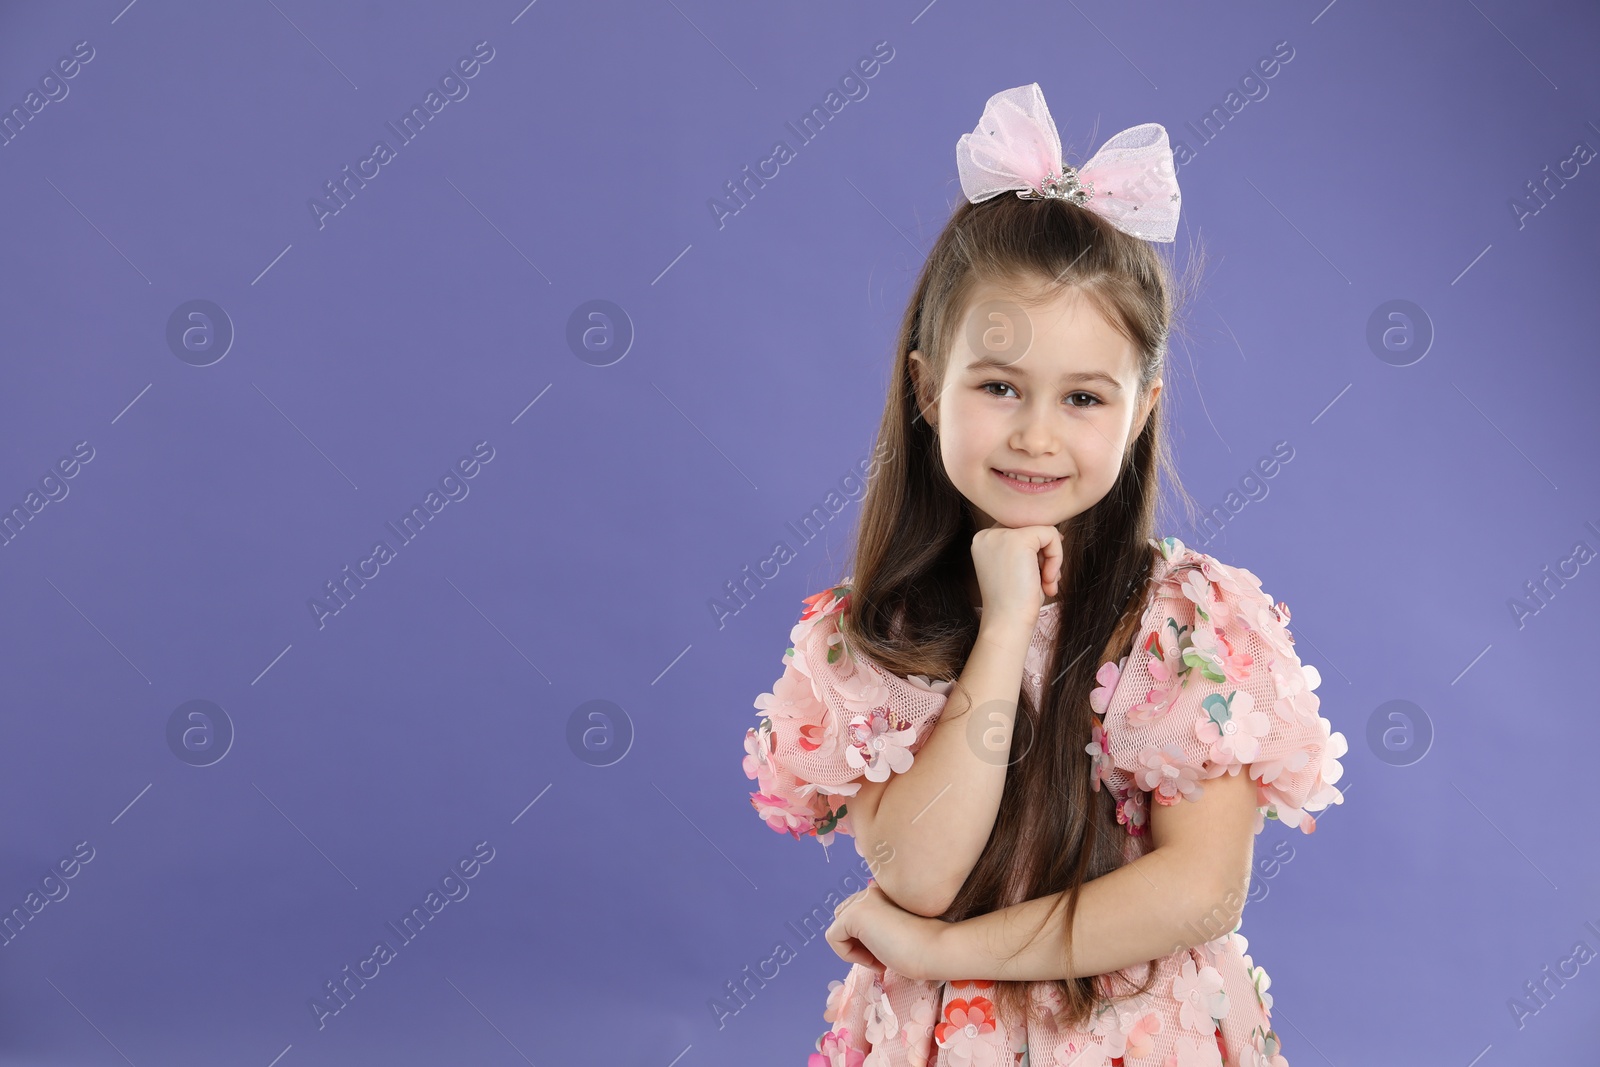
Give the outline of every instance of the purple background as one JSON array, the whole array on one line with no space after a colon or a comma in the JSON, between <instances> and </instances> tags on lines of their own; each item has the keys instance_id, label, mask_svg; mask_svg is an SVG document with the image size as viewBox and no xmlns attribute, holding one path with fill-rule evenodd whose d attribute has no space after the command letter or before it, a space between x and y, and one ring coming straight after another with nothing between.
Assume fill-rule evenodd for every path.
<instances>
[{"instance_id":1,"label":"purple background","mask_svg":"<svg viewBox=\"0 0 1600 1067\"><path fill-rule=\"evenodd\" d=\"M772 834L748 807L741 743L805 596L842 577L855 503L804 544L789 528L871 454L895 328L916 269L959 196L952 149L995 91L1038 80L1076 163L1120 128L1156 120L1188 146L1180 249L1201 234L1212 259L1189 342L1174 348L1165 394L1185 483L1203 505L1221 505L1280 440L1294 456L1209 539L1174 519L1165 530L1251 571L1292 608L1302 658L1323 673L1322 711L1348 739L1347 799L1310 839L1268 826L1256 854L1295 857L1259 874L1242 931L1273 980L1274 1020L1292 1064L1580 1062L1600 1043L1600 965L1590 962L1519 1026L1507 1002L1585 943L1600 952L1600 873L1591 808L1597 742L1592 669L1600 565L1587 564L1519 626L1509 602L1583 543L1600 551L1594 328L1600 160L1537 202L1525 186L1600 137L1595 12L1589 5L1508 3L1140 5L576 3L8 3L0 17L0 107L9 112L83 39L95 55L0 152L5 203L0 509L15 508L80 440L95 454L0 552L7 682L0 726L0 912L16 908L79 840L95 855L0 953L0 1062L67 1064L802 1064L819 1032L828 983L848 969L825 945L789 929L859 864L848 839L831 852ZM308 1004L481 840L495 850L468 887L320 1030ZM320 628L307 605L482 440L495 455L426 529ZM189 700L219 704L236 733L224 759L191 767L168 746L167 722ZM196 298L219 305L236 335L224 359L194 367L167 344L168 319ZM495 55L409 145L387 129L481 40ZM809 145L787 130L882 40L894 55ZM797 157L720 227L707 203L781 137ZM1369 722L1389 700L1413 701L1434 735L1423 759L1368 741ZM320 228L307 202L383 137L396 156ZM1369 323L1397 298L1421 307L1426 357L1369 346ZM1192 130L1283 40L1294 55L1205 141ZM618 342L580 359L568 326L588 300L613 301ZM726 990L782 939L798 954L740 1004ZM738 600L729 593L782 539L798 557ZM568 738L588 721L603 759Z\"/></svg>"}]
</instances>

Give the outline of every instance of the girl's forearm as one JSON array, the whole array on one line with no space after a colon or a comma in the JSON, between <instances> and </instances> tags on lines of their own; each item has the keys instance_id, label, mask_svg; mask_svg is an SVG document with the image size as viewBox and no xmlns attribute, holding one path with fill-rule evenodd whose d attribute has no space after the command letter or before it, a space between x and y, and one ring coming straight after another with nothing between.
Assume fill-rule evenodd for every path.
<instances>
[{"instance_id":1,"label":"girl's forearm","mask_svg":"<svg viewBox=\"0 0 1600 1067\"><path fill-rule=\"evenodd\" d=\"M1032 626L998 617L983 621L973 650L933 730L915 756L912 767L881 784L874 803L852 803L852 822L862 854L891 857L874 869L874 877L885 893L902 908L928 917L943 914L964 883L989 839L1005 785L1010 738ZM861 801L872 797L864 788Z\"/></svg>"},{"instance_id":2,"label":"girl's forearm","mask_svg":"<svg viewBox=\"0 0 1600 1067\"><path fill-rule=\"evenodd\" d=\"M1068 962L1064 934L1066 893L1052 894L960 922L943 924L933 934L931 973L938 980L984 979L1030 981L1081 977L1110 973L1226 935L1236 926L1246 897L1235 888L1214 885L1207 863L1190 861L1181 852L1158 849L1083 885L1071 931L1072 959Z\"/></svg>"}]
</instances>

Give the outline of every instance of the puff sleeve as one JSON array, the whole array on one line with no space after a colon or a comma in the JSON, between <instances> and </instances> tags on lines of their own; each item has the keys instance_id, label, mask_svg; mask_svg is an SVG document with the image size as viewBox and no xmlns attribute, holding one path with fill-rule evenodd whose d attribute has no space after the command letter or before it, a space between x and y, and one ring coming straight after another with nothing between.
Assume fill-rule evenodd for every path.
<instances>
[{"instance_id":1,"label":"puff sleeve","mask_svg":"<svg viewBox=\"0 0 1600 1067\"><path fill-rule=\"evenodd\" d=\"M1162 553L1157 581L1133 650L1120 661L1102 664L1090 702L1103 721L1087 749L1095 763L1095 788L1104 780L1118 800L1119 817L1133 834L1142 834L1149 801L1166 805L1202 796L1204 780L1245 770L1257 784L1257 833L1273 818L1311 834L1317 825L1311 813L1344 801L1335 785L1344 771L1337 758L1347 751L1346 739L1319 713L1318 670L1299 661L1288 626L1288 605L1271 601L1252 572L1225 564L1170 537L1151 543Z\"/></svg>"},{"instance_id":2,"label":"puff sleeve","mask_svg":"<svg viewBox=\"0 0 1600 1067\"><path fill-rule=\"evenodd\" d=\"M836 831L853 836L845 799L858 793L862 779L879 782L912 766L914 755L931 733L943 709L951 681L934 682L922 675L897 676L852 651L838 621L849 606L850 587L848 578L843 584L805 598L806 608L791 631L782 676L753 702L762 722L746 731L744 771L760 785L751 795L751 805L772 830L796 837L815 836L826 847Z\"/></svg>"}]
</instances>

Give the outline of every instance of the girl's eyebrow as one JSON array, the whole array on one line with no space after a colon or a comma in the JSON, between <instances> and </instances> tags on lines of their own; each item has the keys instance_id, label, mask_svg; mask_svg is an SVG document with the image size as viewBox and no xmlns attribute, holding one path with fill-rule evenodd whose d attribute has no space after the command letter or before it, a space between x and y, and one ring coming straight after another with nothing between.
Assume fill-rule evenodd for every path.
<instances>
[{"instance_id":1,"label":"girl's eyebrow","mask_svg":"<svg viewBox=\"0 0 1600 1067\"><path fill-rule=\"evenodd\" d=\"M1029 374L1017 363L991 354L981 353L975 355L969 363L966 369L970 371L991 368L1002 370L1026 378ZM1113 376L1101 370L1069 372L1061 376L1062 383L1093 381L1101 382L1109 388L1118 391L1122 390L1122 384Z\"/></svg>"}]
</instances>

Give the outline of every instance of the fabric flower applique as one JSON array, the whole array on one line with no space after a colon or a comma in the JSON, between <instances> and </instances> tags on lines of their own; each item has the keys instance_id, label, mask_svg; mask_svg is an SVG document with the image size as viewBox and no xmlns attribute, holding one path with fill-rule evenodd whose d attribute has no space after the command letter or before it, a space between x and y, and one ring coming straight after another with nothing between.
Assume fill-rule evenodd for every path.
<instances>
[{"instance_id":1,"label":"fabric flower applique","mask_svg":"<svg viewBox=\"0 0 1600 1067\"><path fill-rule=\"evenodd\" d=\"M1184 1034L1177 1038L1174 1052L1165 1062L1173 1067L1224 1067L1220 1051L1214 1036L1207 1038L1192 1034Z\"/></svg>"},{"instance_id":2,"label":"fabric flower applique","mask_svg":"<svg viewBox=\"0 0 1600 1067\"><path fill-rule=\"evenodd\" d=\"M864 770L866 778L873 782L882 782L887 780L891 772L902 773L911 767L914 758L908 747L916 740L916 731L907 729L894 729L881 709L873 709L869 716L856 716L847 727L851 746L845 753L846 762L853 770Z\"/></svg>"},{"instance_id":3,"label":"fabric flower applique","mask_svg":"<svg viewBox=\"0 0 1600 1067\"><path fill-rule=\"evenodd\" d=\"M800 616L800 623L809 622L815 619L844 612L848 608L851 585L847 582L804 598L803 601L807 606Z\"/></svg>"},{"instance_id":4,"label":"fabric flower applique","mask_svg":"<svg viewBox=\"0 0 1600 1067\"><path fill-rule=\"evenodd\" d=\"M1321 684L1320 672L1313 665L1302 665L1298 671L1285 669L1291 661L1279 659L1273 673L1274 691L1277 697L1272 707L1278 718L1288 724L1311 723L1318 717L1320 698L1314 692Z\"/></svg>"},{"instance_id":5,"label":"fabric flower applique","mask_svg":"<svg viewBox=\"0 0 1600 1067\"><path fill-rule=\"evenodd\" d=\"M801 746L808 751L822 751L825 745L837 745L838 737L828 737L825 727L826 707L816 698L811 680L790 666L776 682L771 693L761 693L753 704L765 719L778 718L798 720L801 725Z\"/></svg>"},{"instance_id":6,"label":"fabric flower applique","mask_svg":"<svg viewBox=\"0 0 1600 1067\"><path fill-rule=\"evenodd\" d=\"M1246 957L1249 975L1256 992L1258 1002L1266 1013L1270 1013L1274 999L1268 991L1272 982L1265 969L1255 965Z\"/></svg>"},{"instance_id":7,"label":"fabric flower applique","mask_svg":"<svg viewBox=\"0 0 1600 1067\"><path fill-rule=\"evenodd\" d=\"M1095 724L1092 728L1092 740L1084 749L1092 757L1092 773L1091 782L1093 790L1098 790L1102 781L1106 780L1111 772L1113 765L1110 753L1108 738L1102 726Z\"/></svg>"},{"instance_id":8,"label":"fabric flower applique","mask_svg":"<svg viewBox=\"0 0 1600 1067\"><path fill-rule=\"evenodd\" d=\"M1091 1033L1104 1039L1104 1052L1111 1059L1137 1059L1150 1055L1154 1048L1154 1036L1162 1032L1163 1024L1160 1014L1148 1008L1149 998L1136 998L1122 1003L1106 1001L1096 1008L1089 1025Z\"/></svg>"},{"instance_id":9,"label":"fabric flower applique","mask_svg":"<svg viewBox=\"0 0 1600 1067\"><path fill-rule=\"evenodd\" d=\"M1128 791L1128 795L1118 799L1116 806L1116 816L1119 824L1125 826L1130 836L1143 836L1147 831L1149 793L1136 789Z\"/></svg>"},{"instance_id":10,"label":"fabric flower applique","mask_svg":"<svg viewBox=\"0 0 1600 1067\"><path fill-rule=\"evenodd\" d=\"M927 996L918 998L910 1009L910 1017L903 1026L902 1035L910 1067L928 1067L928 1040L934 1031L938 1014L937 998Z\"/></svg>"},{"instance_id":11,"label":"fabric flower applique","mask_svg":"<svg viewBox=\"0 0 1600 1067\"><path fill-rule=\"evenodd\" d=\"M826 708L816 697L811 680L793 667L792 662L775 684L771 693L761 693L755 700L754 705L762 716L795 719L805 722L821 722L824 716Z\"/></svg>"},{"instance_id":12,"label":"fabric flower applique","mask_svg":"<svg viewBox=\"0 0 1600 1067\"><path fill-rule=\"evenodd\" d=\"M818 822L815 810L795 808L787 797L781 794L755 793L751 794L751 803L760 818L773 830L790 834L796 838L816 832Z\"/></svg>"},{"instance_id":13,"label":"fabric flower applique","mask_svg":"<svg viewBox=\"0 0 1600 1067\"><path fill-rule=\"evenodd\" d=\"M1193 959L1187 959L1173 980L1172 995L1180 1004L1180 1024L1186 1028L1208 1035L1215 1034L1218 1021L1228 1015L1228 999L1221 973L1215 967L1207 966L1197 969Z\"/></svg>"},{"instance_id":14,"label":"fabric flower applique","mask_svg":"<svg viewBox=\"0 0 1600 1067\"><path fill-rule=\"evenodd\" d=\"M1272 1029L1258 1026L1251 1031L1251 1044L1243 1050L1240 1059L1241 1067L1288 1067L1288 1061L1281 1054L1281 1041Z\"/></svg>"},{"instance_id":15,"label":"fabric flower applique","mask_svg":"<svg viewBox=\"0 0 1600 1067\"><path fill-rule=\"evenodd\" d=\"M1146 745L1139 755L1140 767L1134 775L1139 788L1149 793L1158 804L1170 805L1183 798L1198 799L1203 795L1203 788L1199 784L1199 770L1187 760L1176 743L1168 742L1158 748L1152 745Z\"/></svg>"},{"instance_id":16,"label":"fabric flower applique","mask_svg":"<svg viewBox=\"0 0 1600 1067\"><path fill-rule=\"evenodd\" d=\"M844 583L805 598L805 610L789 632L790 645L782 656L783 672L769 692L760 694L753 703L762 721L746 731L743 765L747 777L759 781L750 803L771 829L797 837L812 836L826 848L837 833L853 835L848 806L835 798L856 797L865 781L880 782L910 767L915 752L938 718L954 680L935 681L923 675L900 676L857 654L841 628L852 596L849 578Z\"/></svg>"},{"instance_id":17,"label":"fabric flower applique","mask_svg":"<svg viewBox=\"0 0 1600 1067\"><path fill-rule=\"evenodd\" d=\"M1196 627L1184 656L1185 666L1199 670L1202 676L1213 682L1239 684L1249 679L1253 657L1247 653L1235 650L1224 631L1207 622Z\"/></svg>"},{"instance_id":18,"label":"fabric flower applique","mask_svg":"<svg viewBox=\"0 0 1600 1067\"><path fill-rule=\"evenodd\" d=\"M1190 640L1188 627L1179 625L1174 619L1168 618L1164 627L1173 631L1170 641L1164 641L1161 632L1151 632L1144 646L1150 657L1147 669L1153 683L1144 700L1134 705L1127 712L1127 722L1136 726L1150 724L1164 716L1173 705L1185 681L1184 674L1189 668L1183 660Z\"/></svg>"},{"instance_id":19,"label":"fabric flower applique","mask_svg":"<svg viewBox=\"0 0 1600 1067\"><path fill-rule=\"evenodd\" d=\"M934 1034L938 1046L949 1051L952 1063L965 1067L998 1067L1002 1062L1002 1053L1008 1050L997 1020L995 1006L987 997L975 996L970 1000L963 998L952 999L944 1008L944 1020L935 1027Z\"/></svg>"},{"instance_id":20,"label":"fabric flower applique","mask_svg":"<svg viewBox=\"0 0 1600 1067\"><path fill-rule=\"evenodd\" d=\"M1108 661L1099 668L1096 675L1097 686L1091 691L1089 699L1091 707L1096 714L1102 716L1106 713L1111 698L1117 686L1123 667L1129 658L1125 656L1119 661Z\"/></svg>"},{"instance_id":21,"label":"fabric flower applique","mask_svg":"<svg viewBox=\"0 0 1600 1067\"><path fill-rule=\"evenodd\" d=\"M1107 1067L1110 1062L1104 1045L1098 1042L1069 1040L1055 1049L1052 1064L1048 1067Z\"/></svg>"},{"instance_id":22,"label":"fabric flower applique","mask_svg":"<svg viewBox=\"0 0 1600 1067\"><path fill-rule=\"evenodd\" d=\"M1184 549L1183 542L1174 536L1168 536L1156 541L1155 545L1161 553L1164 559L1169 562L1176 556L1180 555Z\"/></svg>"},{"instance_id":23,"label":"fabric flower applique","mask_svg":"<svg viewBox=\"0 0 1600 1067\"><path fill-rule=\"evenodd\" d=\"M1231 934L1225 934L1220 937L1194 945L1191 949L1198 967L1211 966L1220 972L1228 959Z\"/></svg>"},{"instance_id":24,"label":"fabric flower applique","mask_svg":"<svg viewBox=\"0 0 1600 1067\"><path fill-rule=\"evenodd\" d=\"M1134 836L1145 826L1135 805L1141 792L1145 803L1167 805L1204 796L1203 782L1222 774L1247 773L1256 784L1255 831L1274 818L1310 834L1316 826L1312 814L1344 799L1334 785L1343 771L1337 759L1349 745L1318 712L1320 673L1298 661L1287 625L1288 605L1270 600L1255 574L1185 547L1176 537L1150 543L1161 551L1143 630L1132 652L1115 663L1102 664L1090 699L1103 731L1085 749L1095 762L1091 781L1108 785L1117 800L1119 822Z\"/></svg>"},{"instance_id":25,"label":"fabric flower applique","mask_svg":"<svg viewBox=\"0 0 1600 1067\"><path fill-rule=\"evenodd\" d=\"M1202 570L1192 569L1185 572L1178 584L1179 593L1194 604L1197 622L1209 623L1211 619L1210 612L1213 604L1212 581Z\"/></svg>"},{"instance_id":26,"label":"fabric flower applique","mask_svg":"<svg viewBox=\"0 0 1600 1067\"><path fill-rule=\"evenodd\" d=\"M1286 626L1291 617L1288 605L1281 601L1273 603L1263 595L1251 595L1241 602L1237 616L1243 626L1260 635L1278 659L1286 659L1294 653L1293 634Z\"/></svg>"},{"instance_id":27,"label":"fabric flower applique","mask_svg":"<svg viewBox=\"0 0 1600 1067\"><path fill-rule=\"evenodd\" d=\"M1296 749L1275 760L1257 760L1252 763L1254 777L1264 785L1269 785L1285 772L1296 772L1302 770L1309 762L1309 753L1303 749Z\"/></svg>"},{"instance_id":28,"label":"fabric flower applique","mask_svg":"<svg viewBox=\"0 0 1600 1067\"><path fill-rule=\"evenodd\" d=\"M809 1055L807 1067L864 1067L866 1054L852 1045L848 1027L826 1032L819 1037L816 1044L817 1051Z\"/></svg>"},{"instance_id":29,"label":"fabric flower applique","mask_svg":"<svg viewBox=\"0 0 1600 1067\"><path fill-rule=\"evenodd\" d=\"M828 987L829 991L823 1015L824 1021L831 1023L838 1021L850 992L848 984L844 980L834 979L829 982Z\"/></svg>"},{"instance_id":30,"label":"fabric flower applique","mask_svg":"<svg viewBox=\"0 0 1600 1067\"><path fill-rule=\"evenodd\" d=\"M1255 775L1262 784L1262 789L1271 789L1273 798L1258 821L1258 827L1267 819L1275 819L1299 828L1306 833L1315 832L1315 820L1308 809L1320 810L1330 804L1343 803L1343 793L1334 785L1342 776L1343 768L1337 759L1348 752L1348 743L1341 732L1331 732L1331 723L1325 718L1318 718L1323 750L1319 767L1320 788L1305 800L1301 808L1288 805L1271 785L1284 770L1297 770L1306 766L1309 757L1303 748L1278 761L1259 761L1254 764Z\"/></svg>"},{"instance_id":31,"label":"fabric flower applique","mask_svg":"<svg viewBox=\"0 0 1600 1067\"><path fill-rule=\"evenodd\" d=\"M1200 570L1210 583L1228 595L1226 599L1234 601L1248 601L1262 596L1262 588L1260 580L1246 568L1226 565L1212 557L1200 553Z\"/></svg>"},{"instance_id":32,"label":"fabric flower applique","mask_svg":"<svg viewBox=\"0 0 1600 1067\"><path fill-rule=\"evenodd\" d=\"M1216 693L1210 694L1200 703L1207 716L1196 721L1195 729L1198 740L1210 746L1210 759L1219 764L1250 763L1258 756L1261 740L1270 732L1271 724L1266 715L1253 710L1254 699L1248 691L1238 690L1226 697Z\"/></svg>"},{"instance_id":33,"label":"fabric flower applique","mask_svg":"<svg viewBox=\"0 0 1600 1067\"><path fill-rule=\"evenodd\" d=\"M948 984L953 987L962 988L968 988L979 991L991 989L995 986L997 980L989 979L951 979Z\"/></svg>"},{"instance_id":34,"label":"fabric flower applique","mask_svg":"<svg viewBox=\"0 0 1600 1067\"><path fill-rule=\"evenodd\" d=\"M772 734L769 720L763 719L761 726L748 728L745 739L745 756L743 760L743 767L748 779L757 779L770 768L770 759L775 741Z\"/></svg>"},{"instance_id":35,"label":"fabric flower applique","mask_svg":"<svg viewBox=\"0 0 1600 1067\"><path fill-rule=\"evenodd\" d=\"M875 975L866 995L867 1002L864 1026L865 1035L869 1044L875 1051L869 1059L877 1058L887 1063L887 1056L878 1051L893 1038L899 1035L901 1027L881 980Z\"/></svg>"}]
</instances>

